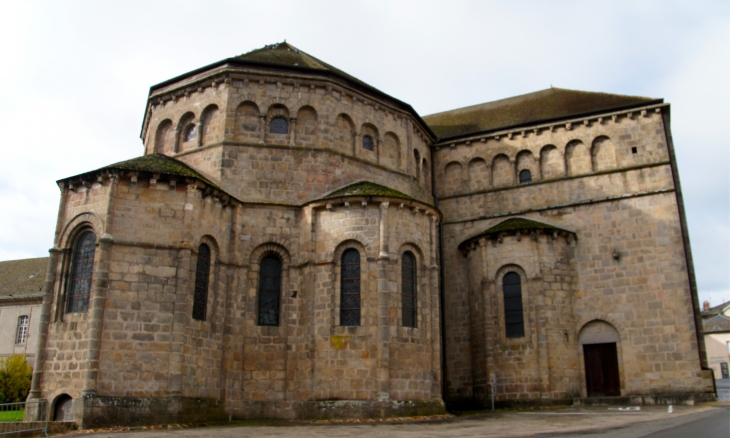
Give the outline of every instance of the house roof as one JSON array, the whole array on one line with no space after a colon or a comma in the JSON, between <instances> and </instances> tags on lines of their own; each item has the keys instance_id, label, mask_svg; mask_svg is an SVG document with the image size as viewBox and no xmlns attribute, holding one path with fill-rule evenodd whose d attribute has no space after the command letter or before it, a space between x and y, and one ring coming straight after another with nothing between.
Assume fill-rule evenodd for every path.
<instances>
[{"instance_id":1,"label":"house roof","mask_svg":"<svg viewBox=\"0 0 730 438\"><path fill-rule=\"evenodd\" d=\"M459 246L460 248L468 242L480 237L496 235L504 232L506 233L524 230L552 230L576 234L572 231L549 224L525 218L516 217L507 219L487 229L480 233L470 237L462 242Z\"/></svg>"},{"instance_id":2,"label":"house roof","mask_svg":"<svg viewBox=\"0 0 730 438\"><path fill-rule=\"evenodd\" d=\"M322 199L328 199L355 196L377 196L397 198L412 200L416 200L416 199L399 191L382 185L366 181L354 183L336 190L321 198Z\"/></svg>"},{"instance_id":3,"label":"house roof","mask_svg":"<svg viewBox=\"0 0 730 438\"><path fill-rule=\"evenodd\" d=\"M604 112L629 106L645 105L651 102L659 102L663 100L644 97L572 90L557 88L550 88L544 90L491 102L456 109L426 116L422 118L440 139L528 124L562 118L587 113Z\"/></svg>"},{"instance_id":4,"label":"house roof","mask_svg":"<svg viewBox=\"0 0 730 438\"><path fill-rule=\"evenodd\" d=\"M730 332L730 318L727 317L719 313L718 315L702 320L704 334L705 333L726 332Z\"/></svg>"},{"instance_id":5,"label":"house roof","mask_svg":"<svg viewBox=\"0 0 730 438\"><path fill-rule=\"evenodd\" d=\"M730 308L730 302L726 302L713 307L712 307L705 311L702 311L701 314L702 318L704 319L713 317L723 313Z\"/></svg>"},{"instance_id":6,"label":"house roof","mask_svg":"<svg viewBox=\"0 0 730 438\"><path fill-rule=\"evenodd\" d=\"M0 262L0 297L15 297L41 294L43 286L45 282L45 275L49 260L48 256L40 258L35 258L4 261Z\"/></svg>"},{"instance_id":7,"label":"house roof","mask_svg":"<svg viewBox=\"0 0 730 438\"><path fill-rule=\"evenodd\" d=\"M157 153L153 153L132 159L105 166L96 170L72 177L64 178L58 181L59 182L82 176L107 170L115 170L145 172L152 174L161 174L173 176L178 176L190 178L195 178L216 189L223 191L222 189L186 164L174 158Z\"/></svg>"}]
</instances>

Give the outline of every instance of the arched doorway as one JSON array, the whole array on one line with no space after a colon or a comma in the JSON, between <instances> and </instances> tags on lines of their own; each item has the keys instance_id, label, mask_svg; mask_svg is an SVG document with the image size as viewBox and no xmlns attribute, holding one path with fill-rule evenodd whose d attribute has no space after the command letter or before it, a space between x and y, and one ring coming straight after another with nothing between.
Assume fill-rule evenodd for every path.
<instances>
[{"instance_id":1,"label":"arched doorway","mask_svg":"<svg viewBox=\"0 0 730 438\"><path fill-rule=\"evenodd\" d=\"M72 410L73 400L70 396L66 394L61 394L56 400L54 410L53 421L73 421L73 417Z\"/></svg>"},{"instance_id":2,"label":"arched doorway","mask_svg":"<svg viewBox=\"0 0 730 438\"><path fill-rule=\"evenodd\" d=\"M583 350L587 397L620 396L620 384L618 354L617 345L620 341L620 336L612 325L604 321L595 320L586 324L581 330L579 336L579 342Z\"/></svg>"}]
</instances>

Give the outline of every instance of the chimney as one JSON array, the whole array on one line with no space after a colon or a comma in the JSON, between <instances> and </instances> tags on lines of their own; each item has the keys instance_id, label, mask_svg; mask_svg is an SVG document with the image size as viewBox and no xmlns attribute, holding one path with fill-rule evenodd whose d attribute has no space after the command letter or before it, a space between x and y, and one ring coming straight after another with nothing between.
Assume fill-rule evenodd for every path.
<instances>
[{"instance_id":1,"label":"chimney","mask_svg":"<svg viewBox=\"0 0 730 438\"><path fill-rule=\"evenodd\" d=\"M705 312L710 310L710 304L706 299L703 303L703 311L705 311Z\"/></svg>"}]
</instances>

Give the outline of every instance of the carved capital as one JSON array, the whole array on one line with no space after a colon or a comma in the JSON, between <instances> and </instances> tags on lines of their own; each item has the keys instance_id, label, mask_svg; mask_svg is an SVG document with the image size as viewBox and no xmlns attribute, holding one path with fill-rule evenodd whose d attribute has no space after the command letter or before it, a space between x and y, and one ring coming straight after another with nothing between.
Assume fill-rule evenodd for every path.
<instances>
[{"instance_id":1,"label":"carved capital","mask_svg":"<svg viewBox=\"0 0 730 438\"><path fill-rule=\"evenodd\" d=\"M387 210L389 207L389 202L381 202L380 205L379 204L381 210Z\"/></svg>"}]
</instances>

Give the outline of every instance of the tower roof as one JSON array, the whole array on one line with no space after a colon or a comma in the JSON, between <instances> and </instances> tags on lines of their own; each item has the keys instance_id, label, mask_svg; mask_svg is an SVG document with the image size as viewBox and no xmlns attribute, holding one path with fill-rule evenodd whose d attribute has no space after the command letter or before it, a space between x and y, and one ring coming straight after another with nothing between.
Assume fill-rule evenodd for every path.
<instances>
[{"instance_id":1,"label":"tower roof","mask_svg":"<svg viewBox=\"0 0 730 438\"><path fill-rule=\"evenodd\" d=\"M424 120L438 137L443 138L454 137L478 132L494 130L583 114L598 112L604 112L629 106L639 106L663 100L644 97L572 90L557 88L550 88L544 90L504 99L424 116Z\"/></svg>"},{"instance_id":2,"label":"tower roof","mask_svg":"<svg viewBox=\"0 0 730 438\"><path fill-rule=\"evenodd\" d=\"M332 72L347 78L362 85L370 86L368 84L321 60L297 48L286 42L281 42L265 46L232 58L237 60L288 66L301 67Z\"/></svg>"},{"instance_id":3,"label":"tower roof","mask_svg":"<svg viewBox=\"0 0 730 438\"><path fill-rule=\"evenodd\" d=\"M324 77L344 79L357 89L383 97L402 110L410 113L429 136L436 137L417 112L408 104L387 94L359 79L297 48L286 42L282 42L265 46L240 55L225 59L183 74L154 85L150 89L149 95L152 96L156 91L201 73L222 67L239 67L259 69L283 69L301 73L313 73ZM147 120L147 108L144 115ZM143 122L143 136L145 127Z\"/></svg>"}]
</instances>

